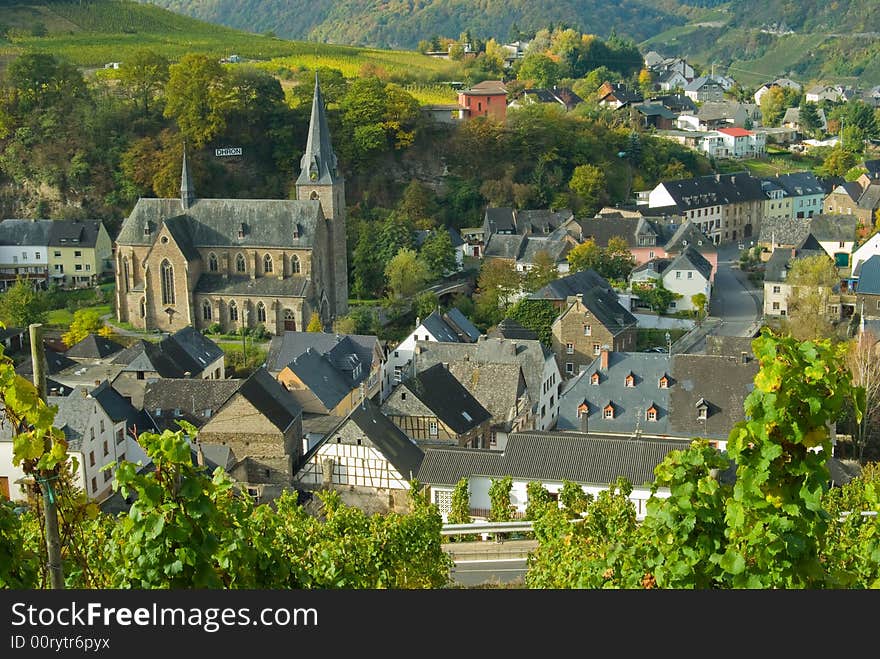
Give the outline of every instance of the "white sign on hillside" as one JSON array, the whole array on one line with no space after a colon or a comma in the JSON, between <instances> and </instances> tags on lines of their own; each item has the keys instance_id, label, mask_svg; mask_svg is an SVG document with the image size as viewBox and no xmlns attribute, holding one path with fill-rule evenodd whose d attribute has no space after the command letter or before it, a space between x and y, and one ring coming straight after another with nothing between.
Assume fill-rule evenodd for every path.
<instances>
[{"instance_id":1,"label":"white sign on hillside","mask_svg":"<svg viewBox=\"0 0 880 659\"><path fill-rule=\"evenodd\" d=\"M219 148L215 149L215 157L232 156L238 156L242 155L243 148L239 147L231 147L227 148Z\"/></svg>"}]
</instances>

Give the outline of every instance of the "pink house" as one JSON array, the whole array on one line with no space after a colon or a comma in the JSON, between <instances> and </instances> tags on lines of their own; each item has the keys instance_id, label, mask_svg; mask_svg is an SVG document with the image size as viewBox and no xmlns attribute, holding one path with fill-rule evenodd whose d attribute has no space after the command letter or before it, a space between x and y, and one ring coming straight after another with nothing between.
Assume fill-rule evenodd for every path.
<instances>
[{"instance_id":1,"label":"pink house","mask_svg":"<svg viewBox=\"0 0 880 659\"><path fill-rule=\"evenodd\" d=\"M502 81L490 81L480 82L469 89L460 91L458 95L459 114L461 119L468 119L478 116L485 116L490 117L502 123L506 122L507 92Z\"/></svg>"}]
</instances>

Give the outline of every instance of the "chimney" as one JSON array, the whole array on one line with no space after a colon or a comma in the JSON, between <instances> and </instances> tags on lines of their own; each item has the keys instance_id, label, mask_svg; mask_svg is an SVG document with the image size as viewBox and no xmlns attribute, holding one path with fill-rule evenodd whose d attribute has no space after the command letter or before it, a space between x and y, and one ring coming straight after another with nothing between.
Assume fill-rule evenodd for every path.
<instances>
[{"instance_id":1,"label":"chimney","mask_svg":"<svg viewBox=\"0 0 880 659\"><path fill-rule=\"evenodd\" d=\"M447 362L442 362L442 367L446 370L448 371L449 369L449 363Z\"/></svg>"},{"instance_id":2,"label":"chimney","mask_svg":"<svg viewBox=\"0 0 880 659\"><path fill-rule=\"evenodd\" d=\"M600 369L603 371L607 371L608 367L609 357L609 351L607 347L603 346L600 352Z\"/></svg>"}]
</instances>

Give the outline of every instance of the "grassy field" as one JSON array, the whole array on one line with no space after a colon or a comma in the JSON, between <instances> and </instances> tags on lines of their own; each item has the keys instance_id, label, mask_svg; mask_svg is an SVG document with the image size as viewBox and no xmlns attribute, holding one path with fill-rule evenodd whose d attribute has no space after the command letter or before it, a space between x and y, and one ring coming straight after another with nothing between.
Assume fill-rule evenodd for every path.
<instances>
[{"instance_id":1,"label":"grassy field","mask_svg":"<svg viewBox=\"0 0 880 659\"><path fill-rule=\"evenodd\" d=\"M261 35L235 30L166 11L156 6L123 0L98 0L87 3L71 2L22 4L4 8L2 22L7 28L7 39L0 41L0 61L23 52L46 52L64 58L83 68L98 68L109 62L118 62L137 49L148 48L160 52L174 62L187 53L203 53L220 58L234 53L246 60L258 60L260 66L272 72L327 67L340 69L346 77L355 77L366 68L378 73L428 83L440 80L458 79L459 63L431 58L412 51L392 51L283 40L270 35ZM418 92L426 103L447 102L439 89L426 88Z\"/></svg>"},{"instance_id":2,"label":"grassy field","mask_svg":"<svg viewBox=\"0 0 880 659\"><path fill-rule=\"evenodd\" d=\"M68 328L73 319L73 312L65 308L50 310L47 314L46 324L49 326L59 328L61 327ZM103 304L94 306L82 307L84 309L92 309L97 310L101 315L112 314L113 310L110 304Z\"/></svg>"},{"instance_id":3,"label":"grassy field","mask_svg":"<svg viewBox=\"0 0 880 659\"><path fill-rule=\"evenodd\" d=\"M795 34L777 37L776 43L771 47L759 58L746 60L734 60L729 67L730 73L743 85L758 85L786 73L795 64L804 58L809 57L811 52L818 47L824 39L813 34Z\"/></svg>"}]
</instances>

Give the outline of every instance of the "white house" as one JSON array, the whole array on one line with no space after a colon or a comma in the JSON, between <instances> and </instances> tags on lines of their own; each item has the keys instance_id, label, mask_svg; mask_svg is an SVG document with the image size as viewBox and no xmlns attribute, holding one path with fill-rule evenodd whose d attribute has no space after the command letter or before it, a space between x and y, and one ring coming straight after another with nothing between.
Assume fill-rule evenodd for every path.
<instances>
[{"instance_id":1,"label":"white house","mask_svg":"<svg viewBox=\"0 0 880 659\"><path fill-rule=\"evenodd\" d=\"M674 259L654 259L635 268L630 279L630 284L652 284L659 278L664 288L682 296L671 302L669 309L676 311L688 311L696 309L691 299L694 295L701 294L705 295L707 302L711 297L711 283L712 265L694 247L689 245Z\"/></svg>"},{"instance_id":2,"label":"white house","mask_svg":"<svg viewBox=\"0 0 880 659\"><path fill-rule=\"evenodd\" d=\"M728 128L720 128L716 131L720 136L730 157L737 158L752 158L764 156L766 145L766 135L763 133L757 133L743 128L733 127Z\"/></svg>"},{"instance_id":3,"label":"white house","mask_svg":"<svg viewBox=\"0 0 880 659\"><path fill-rule=\"evenodd\" d=\"M13 438L11 425L4 417L0 416L0 500L5 498L15 501L26 501L28 497L23 485L29 479L19 465L13 465ZM81 452L69 449L67 454L76 460L78 468L74 475L74 486L85 489L85 472L83 456Z\"/></svg>"},{"instance_id":4,"label":"white house","mask_svg":"<svg viewBox=\"0 0 880 659\"><path fill-rule=\"evenodd\" d=\"M509 502L516 517L522 517L528 504L527 487L530 482L539 482L554 496L558 496L565 481L575 482L585 492L595 496L606 489L620 477L626 478L634 487L630 495L638 519L644 518L654 476L653 470L671 451L685 449L689 443L678 440L657 440L605 437L572 432L525 432L511 434L504 451L434 448L427 449L416 479L427 486L432 502L437 505L445 522L451 509L452 492L462 477L468 481L469 504L471 517L486 519L491 511L489 492L492 480L509 476L513 479ZM668 489L660 488L656 496L664 498L669 495Z\"/></svg>"},{"instance_id":5,"label":"white house","mask_svg":"<svg viewBox=\"0 0 880 659\"><path fill-rule=\"evenodd\" d=\"M48 279L49 265L49 234L53 220L4 219L0 224L0 290L4 290L13 284L19 277L31 280L43 287Z\"/></svg>"},{"instance_id":6,"label":"white house","mask_svg":"<svg viewBox=\"0 0 880 659\"><path fill-rule=\"evenodd\" d=\"M382 383L383 399L388 396L393 388L412 375L412 362L416 341L427 341L453 343L474 343L480 336L480 332L457 308L452 308L443 314L436 310L423 320L416 318L416 328L396 346L388 351L385 373L386 382Z\"/></svg>"},{"instance_id":7,"label":"white house","mask_svg":"<svg viewBox=\"0 0 880 659\"><path fill-rule=\"evenodd\" d=\"M873 256L880 254L880 233L876 233L856 248L852 255L852 269L854 273L859 265Z\"/></svg>"}]
</instances>

